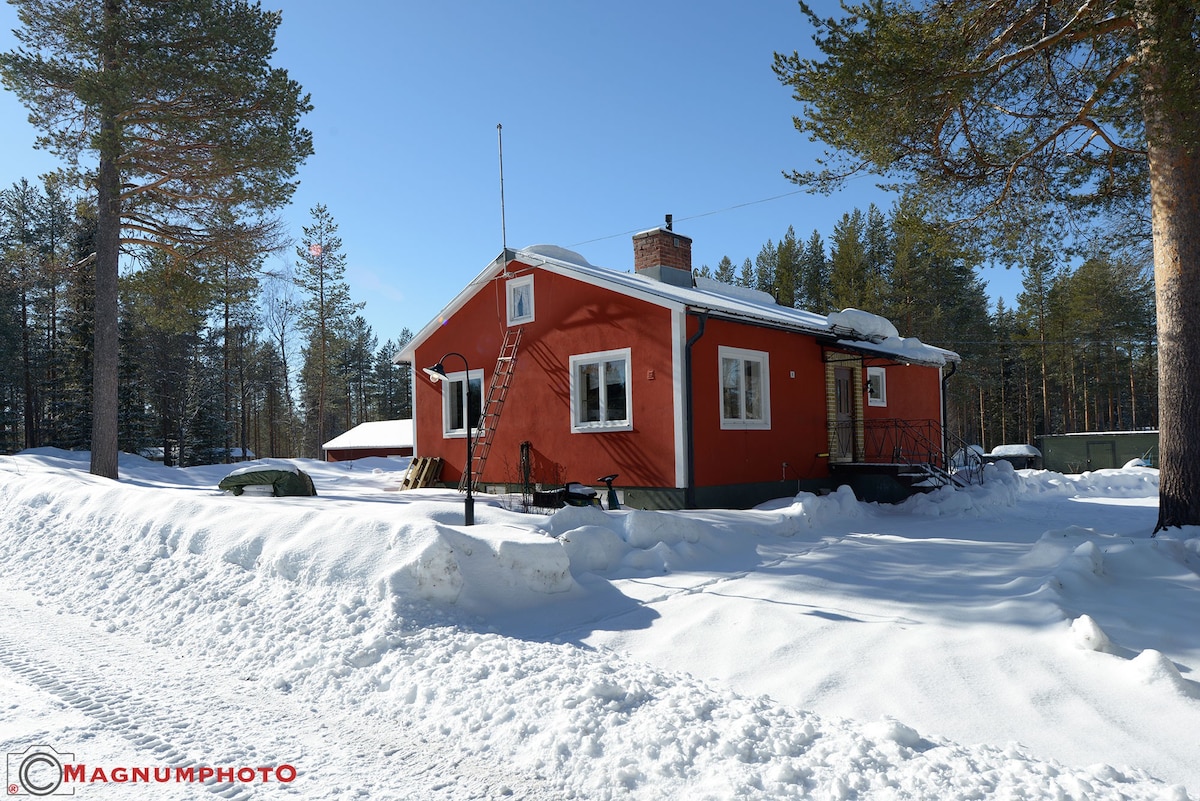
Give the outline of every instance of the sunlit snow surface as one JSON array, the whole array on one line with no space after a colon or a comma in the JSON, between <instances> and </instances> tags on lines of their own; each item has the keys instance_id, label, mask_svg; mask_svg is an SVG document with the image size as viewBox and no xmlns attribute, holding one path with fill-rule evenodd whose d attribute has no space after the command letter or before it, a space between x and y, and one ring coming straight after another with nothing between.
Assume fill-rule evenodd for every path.
<instances>
[{"instance_id":1,"label":"sunlit snow surface","mask_svg":"<svg viewBox=\"0 0 1200 801\"><path fill-rule=\"evenodd\" d=\"M933 493L894 507L859 503L847 492L786 498L752 511L655 512L566 509L552 516L522 513L514 500L478 496L475 527L462 527L462 496L452 491L397 491L404 462L376 459L339 463L295 461L317 484L316 498L232 497L215 489L229 466L175 469L122 456L120 483L90 477L87 454L42 450L0 459L0 745L9 754L42 743L92 765L295 765L295 782L208 787L95 784L75 788L85 798L296 798L1187 798L1200 788L1200 543L1192 529L1150 536L1156 517L1157 471L1142 467L1072 476L990 465L983 487Z\"/></svg>"}]
</instances>

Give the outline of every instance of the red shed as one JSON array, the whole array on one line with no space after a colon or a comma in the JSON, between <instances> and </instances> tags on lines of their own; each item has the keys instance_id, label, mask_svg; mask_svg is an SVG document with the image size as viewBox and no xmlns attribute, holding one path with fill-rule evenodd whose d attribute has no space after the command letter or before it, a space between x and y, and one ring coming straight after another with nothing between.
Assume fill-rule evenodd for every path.
<instances>
[{"instance_id":1,"label":"red shed","mask_svg":"<svg viewBox=\"0 0 1200 801\"><path fill-rule=\"evenodd\" d=\"M900 337L888 320L856 310L820 315L776 304L768 294L692 276L690 239L664 226L634 235L634 273L592 266L579 254L549 245L503 252L394 358L421 368L442 363L450 380L432 384L414 369L415 454L443 458L443 480L461 483L466 461L466 421L473 421L472 477L477 487L552 487L571 481L593 484L598 476L615 473L624 504L640 508L745 507L770 499L851 484L862 497L889 500L906 495L909 484L949 482L943 430L943 383L959 360L957 353Z\"/></svg>"},{"instance_id":2,"label":"red shed","mask_svg":"<svg viewBox=\"0 0 1200 801\"><path fill-rule=\"evenodd\" d=\"M413 456L413 422L410 418L362 423L323 444L326 460L331 462L346 461L369 457Z\"/></svg>"}]
</instances>

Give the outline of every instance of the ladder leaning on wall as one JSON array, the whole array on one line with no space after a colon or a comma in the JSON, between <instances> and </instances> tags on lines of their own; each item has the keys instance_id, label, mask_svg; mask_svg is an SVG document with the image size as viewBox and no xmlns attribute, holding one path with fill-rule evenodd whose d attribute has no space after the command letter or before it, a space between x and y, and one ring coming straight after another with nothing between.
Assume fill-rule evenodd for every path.
<instances>
[{"instance_id":1,"label":"ladder leaning on wall","mask_svg":"<svg viewBox=\"0 0 1200 801\"><path fill-rule=\"evenodd\" d=\"M481 408L476 437L472 445L471 465L463 472L459 487L460 491L466 490L468 480L475 481L474 489L484 469L493 440L495 431L505 400L516 364L516 355L522 334L522 328L509 328L506 332L489 386L488 391Z\"/></svg>"}]
</instances>

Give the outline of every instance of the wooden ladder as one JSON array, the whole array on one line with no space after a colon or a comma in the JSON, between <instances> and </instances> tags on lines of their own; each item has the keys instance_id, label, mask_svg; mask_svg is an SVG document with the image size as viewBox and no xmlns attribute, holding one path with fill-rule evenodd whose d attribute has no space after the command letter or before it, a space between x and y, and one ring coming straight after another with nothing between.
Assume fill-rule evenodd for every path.
<instances>
[{"instance_id":1,"label":"wooden ladder","mask_svg":"<svg viewBox=\"0 0 1200 801\"><path fill-rule=\"evenodd\" d=\"M463 473L459 486L460 491L466 489L468 481L477 481L482 474L490 451L499 417L503 407L516 365L516 355L521 338L523 329L519 328L510 328L506 332L489 386L487 395L482 406L475 440L472 444L471 466Z\"/></svg>"}]
</instances>

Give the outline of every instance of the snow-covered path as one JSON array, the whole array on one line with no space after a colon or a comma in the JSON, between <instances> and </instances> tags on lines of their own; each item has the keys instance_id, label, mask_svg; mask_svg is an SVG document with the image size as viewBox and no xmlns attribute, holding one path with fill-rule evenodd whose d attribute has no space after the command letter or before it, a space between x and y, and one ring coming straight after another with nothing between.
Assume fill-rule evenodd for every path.
<instances>
[{"instance_id":1,"label":"snow-covered path","mask_svg":"<svg viewBox=\"0 0 1200 801\"><path fill-rule=\"evenodd\" d=\"M208 781L203 785L156 785L152 788L110 783L92 784L79 791L91 798L124 798L139 790L156 798L194 798L210 796L236 801L268 797L313 797L313 787L328 798L486 799L509 797L555 799L534 775L521 775L496 762L476 759L427 730L419 731L374 719L352 706L324 705L267 687L254 675L237 674L184 653L173 653L67 612L53 611L25 591L0 590L0 619L21 622L20 633L0 630L0 687L5 697L24 699L21 704L0 705L0 731L37 742L86 744L86 754L76 754L77 762L93 767L136 766L282 768L285 780L295 768L295 779L284 784L273 777L266 783Z\"/></svg>"}]
</instances>

